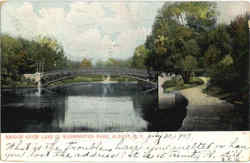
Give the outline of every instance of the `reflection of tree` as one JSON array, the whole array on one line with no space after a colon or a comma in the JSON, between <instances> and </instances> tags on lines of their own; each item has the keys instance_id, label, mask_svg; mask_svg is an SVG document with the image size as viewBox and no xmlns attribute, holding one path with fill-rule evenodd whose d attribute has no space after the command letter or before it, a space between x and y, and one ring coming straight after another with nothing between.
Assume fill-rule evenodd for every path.
<instances>
[{"instance_id":1,"label":"reflection of tree","mask_svg":"<svg viewBox=\"0 0 250 163\"><path fill-rule=\"evenodd\" d=\"M65 106L66 102L64 96L58 96L58 94L53 94L53 92L47 90L43 90L42 96L36 96L35 94L37 90L35 89L29 89L18 89L17 91L4 93L2 91L2 101L4 102L4 106L2 108L2 129L6 132L56 132L60 131L59 128L59 124L63 122L65 117ZM24 104L20 106L15 104L20 102Z\"/></svg>"},{"instance_id":2,"label":"reflection of tree","mask_svg":"<svg viewBox=\"0 0 250 163\"><path fill-rule=\"evenodd\" d=\"M136 112L145 119L145 120L150 121L152 117L151 116L157 109L158 106L157 91L151 91L153 92L145 93L139 93L139 92L134 96L133 97L133 105Z\"/></svg>"},{"instance_id":3,"label":"reflection of tree","mask_svg":"<svg viewBox=\"0 0 250 163\"><path fill-rule=\"evenodd\" d=\"M159 110L157 91L146 94L136 94L133 98L133 104L135 111L139 115L149 123L148 128L149 131L175 131L179 129L182 125L182 123L186 115L187 110L186 108L187 104L187 100L182 95L176 94L175 97L175 101L176 101L174 105L170 104L166 104L164 109Z\"/></svg>"},{"instance_id":4,"label":"reflection of tree","mask_svg":"<svg viewBox=\"0 0 250 163\"><path fill-rule=\"evenodd\" d=\"M56 123L56 126L55 127L59 129L62 129L63 124L65 123L67 114L69 110L68 109L68 96L59 96L55 98L53 98L53 99L58 102L57 103L55 106L55 112L53 118Z\"/></svg>"}]
</instances>

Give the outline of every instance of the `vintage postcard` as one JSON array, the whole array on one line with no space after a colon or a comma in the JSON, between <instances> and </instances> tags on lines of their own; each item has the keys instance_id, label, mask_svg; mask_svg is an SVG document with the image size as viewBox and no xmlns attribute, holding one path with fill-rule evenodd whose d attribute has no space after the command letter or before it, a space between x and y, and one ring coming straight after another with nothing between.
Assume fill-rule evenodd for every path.
<instances>
[{"instance_id":1,"label":"vintage postcard","mask_svg":"<svg viewBox=\"0 0 250 163\"><path fill-rule=\"evenodd\" d=\"M1 0L1 7L1 161L8 161L196 161L248 161L250 157L249 115L249 59L250 3L246 1L181 1L101 0L86 1L82 0Z\"/></svg>"}]
</instances>

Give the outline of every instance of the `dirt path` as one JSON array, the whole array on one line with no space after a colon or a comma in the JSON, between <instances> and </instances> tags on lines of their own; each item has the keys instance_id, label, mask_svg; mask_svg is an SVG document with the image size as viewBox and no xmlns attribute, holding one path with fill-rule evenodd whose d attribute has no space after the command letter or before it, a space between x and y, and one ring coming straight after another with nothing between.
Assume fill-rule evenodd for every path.
<instances>
[{"instance_id":1,"label":"dirt path","mask_svg":"<svg viewBox=\"0 0 250 163\"><path fill-rule=\"evenodd\" d=\"M184 120L182 127L178 130L183 131L222 131L239 130L241 125L241 116L236 113L233 105L223 100L218 99L220 98L210 96L202 92L202 91L206 86L208 82L208 78L200 77L204 82L204 84L197 87L185 89L180 91L178 91L188 99L189 103L187 107L187 115Z\"/></svg>"},{"instance_id":2,"label":"dirt path","mask_svg":"<svg viewBox=\"0 0 250 163\"><path fill-rule=\"evenodd\" d=\"M186 89L179 91L179 92L187 98L189 102L189 105L212 105L219 104L232 105L228 103L227 102L216 97L210 96L202 92L203 89L206 88L208 82L208 78L203 77L199 77L204 81L204 84L196 87Z\"/></svg>"}]
</instances>

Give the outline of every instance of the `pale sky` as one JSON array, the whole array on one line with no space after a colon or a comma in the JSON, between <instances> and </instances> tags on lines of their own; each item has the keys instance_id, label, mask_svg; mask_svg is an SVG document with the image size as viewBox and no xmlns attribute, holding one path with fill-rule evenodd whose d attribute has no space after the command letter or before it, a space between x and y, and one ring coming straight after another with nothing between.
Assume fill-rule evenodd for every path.
<instances>
[{"instance_id":1,"label":"pale sky","mask_svg":"<svg viewBox=\"0 0 250 163\"><path fill-rule=\"evenodd\" d=\"M55 38L63 47L69 59L76 60L80 60L84 57L90 58L94 61L101 59L106 59L110 57L125 59L132 56L135 48L145 42L146 36L150 33L153 22L158 10L160 9L164 2L127 1L123 2L100 1L96 1L89 3L82 0L9 0L2 6L2 32L15 36L20 36L28 39L32 39L39 35L43 35ZM228 3L224 2L222 3L218 3L218 9L223 12L218 20L221 22L228 22L234 17L240 13L245 12L247 7L248 3L230 2Z\"/></svg>"}]
</instances>

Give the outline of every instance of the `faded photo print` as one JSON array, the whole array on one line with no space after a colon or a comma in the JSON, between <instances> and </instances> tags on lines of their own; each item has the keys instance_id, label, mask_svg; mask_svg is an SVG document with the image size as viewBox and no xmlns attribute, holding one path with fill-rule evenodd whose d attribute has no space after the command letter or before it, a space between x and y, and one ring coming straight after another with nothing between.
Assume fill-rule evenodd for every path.
<instances>
[{"instance_id":1,"label":"faded photo print","mask_svg":"<svg viewBox=\"0 0 250 163\"><path fill-rule=\"evenodd\" d=\"M248 94L249 30L248 26L249 12L249 2L211 2L139 1L94 1L72 0L9 0L1 5L1 132L8 133L58 132L141 132L164 131L230 131L249 130L248 123Z\"/></svg>"}]
</instances>

